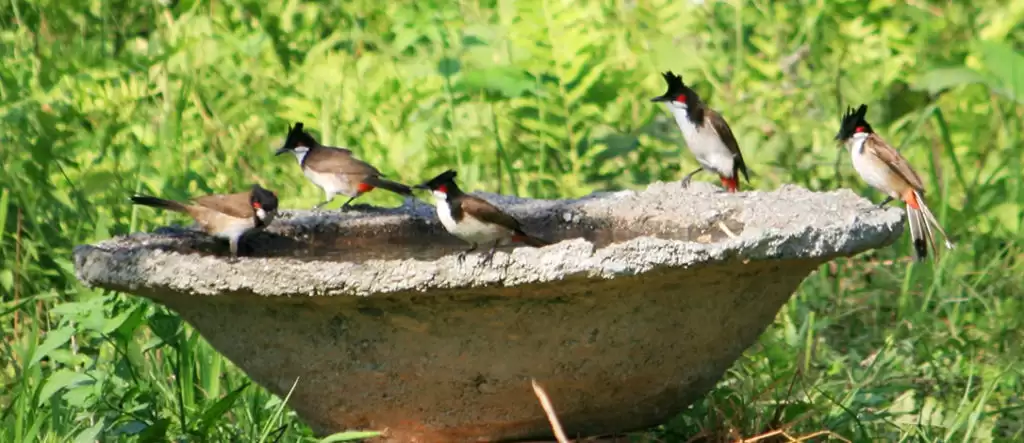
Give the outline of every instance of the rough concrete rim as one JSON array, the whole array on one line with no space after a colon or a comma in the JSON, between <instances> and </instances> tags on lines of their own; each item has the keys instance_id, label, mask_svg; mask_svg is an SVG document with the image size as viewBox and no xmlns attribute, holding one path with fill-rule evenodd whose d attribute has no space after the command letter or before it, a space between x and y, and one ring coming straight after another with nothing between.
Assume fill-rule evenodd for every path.
<instances>
[{"instance_id":1,"label":"rough concrete rim","mask_svg":"<svg viewBox=\"0 0 1024 443\"><path fill-rule=\"evenodd\" d=\"M881 208L847 189L815 193L799 186L785 185L775 191L756 191L728 194L708 183L695 183L684 189L676 182L654 182L646 190L597 193L576 200L538 200L483 194L519 217L539 208L568 213L601 207L610 208L658 203L650 212L666 211L667 203L678 205L675 210L688 211L707 220L729 210L737 210L733 217L746 226L739 235L712 244L650 237L640 237L598 248L581 238L567 240L542 248L521 248L498 252L490 264L481 264L472 255L461 264L453 253L432 261L416 259L374 260L357 263L333 260L245 257L233 261L213 256L191 255L151 248L145 241L156 234L133 234L75 248L74 255L77 277L88 285L132 291L141 288L156 288L200 295L248 293L264 296L364 295L484 286L508 286L555 281L574 276L605 279L640 274L661 267L686 267L730 261L794 259L813 259L824 261L837 256L849 256L893 243L903 232L903 211L893 207ZM335 211L284 211L275 223L346 223ZM398 209L410 215L436 218L423 203L407 203ZM137 264L129 271L118 265L127 262Z\"/></svg>"}]
</instances>

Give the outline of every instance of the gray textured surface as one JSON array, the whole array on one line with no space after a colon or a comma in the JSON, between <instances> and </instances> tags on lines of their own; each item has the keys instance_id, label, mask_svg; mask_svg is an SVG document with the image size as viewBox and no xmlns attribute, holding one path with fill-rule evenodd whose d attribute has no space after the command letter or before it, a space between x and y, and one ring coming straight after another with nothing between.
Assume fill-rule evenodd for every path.
<instances>
[{"instance_id":1,"label":"gray textured surface","mask_svg":"<svg viewBox=\"0 0 1024 443\"><path fill-rule=\"evenodd\" d=\"M168 306L193 325L217 349L268 390L282 396L299 380L288 404L320 434L354 428L387 430L385 441L418 443L501 441L547 437L551 430L529 384L535 377L548 392L568 434L586 436L637 429L663 423L706 393L762 332L806 275L828 259L892 244L902 233L902 210L878 208L847 190L817 194L791 185L775 191L728 194L708 184L655 183L643 192L622 191L563 201L537 201L483 194L521 218L527 232L561 242L539 249L525 247L502 250L485 266L475 253L459 264L454 253L466 247L441 229L429 205L411 201L399 208L287 213L266 232L246 239L249 257L225 259L226 245L176 228L161 234L135 234L75 249L78 277L87 284L136 293Z\"/></svg>"},{"instance_id":2,"label":"gray textured surface","mask_svg":"<svg viewBox=\"0 0 1024 443\"><path fill-rule=\"evenodd\" d=\"M791 185L772 192L756 191L729 195L706 183L695 183L685 190L676 183L654 183L644 192L625 191L592 195L577 201L537 201L480 193L520 218L526 227L554 239L591 227L624 232L623 238L635 237L643 229L661 232L608 245L608 239L571 238L541 249L523 247L499 251L490 265L480 266L478 254L459 264L451 246L460 244L441 230L430 205L416 201L395 210L383 210L380 214L296 211L285 212L269 231L298 237L341 227L364 237L390 229L396 224L431 224L413 233L425 238L409 242L414 250L423 251L420 240L439 243L438 253L450 252L436 259L408 258L347 260L342 251L325 253L323 257L246 257L233 262L213 255L186 255L158 247L170 245L177 247L195 238L137 234L75 249L75 262L79 279L88 284L131 290L140 287L157 287L179 292L206 295L243 291L266 296L368 295L413 290L498 285L508 286L557 280L574 275L603 278L642 273L659 266L682 267L742 257L748 260L833 257L847 255L890 243L902 233L902 211L896 208L879 209L846 189L819 194ZM728 237L716 224L720 220L743 226L736 239ZM372 245L400 253L404 242ZM309 260L321 258L314 266Z\"/></svg>"}]
</instances>

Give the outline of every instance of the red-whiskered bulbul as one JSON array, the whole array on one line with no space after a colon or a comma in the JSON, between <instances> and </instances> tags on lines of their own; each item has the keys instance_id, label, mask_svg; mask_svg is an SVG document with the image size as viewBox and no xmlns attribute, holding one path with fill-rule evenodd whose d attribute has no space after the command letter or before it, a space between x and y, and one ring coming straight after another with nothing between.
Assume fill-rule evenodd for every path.
<instances>
[{"instance_id":1,"label":"red-whiskered bulbul","mask_svg":"<svg viewBox=\"0 0 1024 443\"><path fill-rule=\"evenodd\" d=\"M850 151L854 168L867 183L888 196L877 206L882 207L895 199L904 201L917 261L923 260L927 255L929 244L938 256L933 227L943 235L947 249L955 247L925 203L923 182L904 157L895 149L874 132L871 126L865 119L867 108L866 104L861 104L856 111L849 107L842 118L840 128L835 138Z\"/></svg>"},{"instance_id":2,"label":"red-whiskered bulbul","mask_svg":"<svg viewBox=\"0 0 1024 443\"><path fill-rule=\"evenodd\" d=\"M521 242L534 247L541 247L551 243L525 233L517 220L487 201L475 196L464 193L453 180L457 174L454 170L448 170L429 180L415 187L430 190L435 198L437 215L445 229L453 235L471 244L471 248L459 254L460 261L468 253L475 250L480 244L491 244L491 249L485 257L484 262L490 261L497 246L504 242Z\"/></svg>"},{"instance_id":3,"label":"red-whiskered bulbul","mask_svg":"<svg viewBox=\"0 0 1024 443\"><path fill-rule=\"evenodd\" d=\"M701 167L686 175L681 182L684 186L688 185L694 174L706 169L718 175L722 183L729 192L736 192L739 187L739 173L741 171L749 184L749 178L746 166L737 142L729 126L719 113L706 105L694 91L683 83L681 76L668 71L662 74L669 88L664 95L652 98L651 102L663 102L673 115L676 122L682 133L687 145Z\"/></svg>"},{"instance_id":4,"label":"red-whiskered bulbul","mask_svg":"<svg viewBox=\"0 0 1024 443\"><path fill-rule=\"evenodd\" d=\"M325 201L313 207L319 208L331 202L338 193L350 197L341 208L346 209L353 200L365 193L377 188L385 189L407 197L412 195L411 188L403 184L383 178L381 172L371 165L354 157L352 151L343 148L321 145L307 132L303 130L303 123L297 122L295 126L290 128L284 146L277 150L275 155L291 152L295 155L304 174L313 183L323 189L326 195Z\"/></svg>"},{"instance_id":5,"label":"red-whiskered bulbul","mask_svg":"<svg viewBox=\"0 0 1024 443\"><path fill-rule=\"evenodd\" d=\"M144 195L132 196L131 200L137 204L189 214L207 234L228 240L231 256L237 256L239 240L246 233L252 230L261 230L270 224L276 216L279 201L273 192L254 184L249 191L227 194L214 194L194 198L190 204Z\"/></svg>"}]
</instances>

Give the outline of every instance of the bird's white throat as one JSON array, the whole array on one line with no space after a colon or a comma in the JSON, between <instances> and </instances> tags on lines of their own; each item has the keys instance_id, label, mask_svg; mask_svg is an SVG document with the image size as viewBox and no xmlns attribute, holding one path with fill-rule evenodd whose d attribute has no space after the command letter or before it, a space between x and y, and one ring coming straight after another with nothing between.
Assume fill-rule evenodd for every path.
<instances>
[{"instance_id":1,"label":"bird's white throat","mask_svg":"<svg viewBox=\"0 0 1024 443\"><path fill-rule=\"evenodd\" d=\"M512 230L495 223L485 222L468 213L463 212L461 220L457 222L452 215L451 207L446 198L446 194L439 191L433 191L437 203L436 208L439 220L448 232L465 241L475 244L488 244L506 239L512 235Z\"/></svg>"},{"instance_id":2,"label":"bird's white throat","mask_svg":"<svg viewBox=\"0 0 1024 443\"><path fill-rule=\"evenodd\" d=\"M863 153L863 147L865 142L868 137L868 133L860 132L862 133L856 133L848 139L847 143L849 148L854 155L859 155Z\"/></svg>"},{"instance_id":3,"label":"bird's white throat","mask_svg":"<svg viewBox=\"0 0 1024 443\"><path fill-rule=\"evenodd\" d=\"M308 153L309 149L305 146L297 146L292 151L300 165L302 164L305 157Z\"/></svg>"},{"instance_id":4,"label":"bird's white throat","mask_svg":"<svg viewBox=\"0 0 1024 443\"><path fill-rule=\"evenodd\" d=\"M440 221L447 231L454 234L458 231L457 224L451 213L451 208L446 197L446 193L435 190L432 193L435 199L436 212Z\"/></svg>"},{"instance_id":5,"label":"bird's white throat","mask_svg":"<svg viewBox=\"0 0 1024 443\"><path fill-rule=\"evenodd\" d=\"M687 107L681 104L677 104L677 102L671 102L667 105L677 124L684 133L684 137L688 131L696 132L696 126L689 120Z\"/></svg>"}]
</instances>

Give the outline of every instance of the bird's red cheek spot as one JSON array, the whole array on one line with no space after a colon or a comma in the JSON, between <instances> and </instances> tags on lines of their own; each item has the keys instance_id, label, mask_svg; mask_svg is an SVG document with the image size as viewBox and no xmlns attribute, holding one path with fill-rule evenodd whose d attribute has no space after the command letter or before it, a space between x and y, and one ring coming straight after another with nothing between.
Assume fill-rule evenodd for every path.
<instances>
[{"instance_id":1,"label":"bird's red cheek spot","mask_svg":"<svg viewBox=\"0 0 1024 443\"><path fill-rule=\"evenodd\" d=\"M261 203L257 202L253 202L252 205L253 208L255 209L259 209L262 207Z\"/></svg>"},{"instance_id":2,"label":"bird's red cheek spot","mask_svg":"<svg viewBox=\"0 0 1024 443\"><path fill-rule=\"evenodd\" d=\"M855 128L855 132L857 133L861 133L865 132L866 128L863 126L858 126Z\"/></svg>"},{"instance_id":3,"label":"bird's red cheek spot","mask_svg":"<svg viewBox=\"0 0 1024 443\"><path fill-rule=\"evenodd\" d=\"M365 193L370 191L374 189L374 188L375 187L365 183L359 183L357 187L357 191L360 193Z\"/></svg>"},{"instance_id":4,"label":"bird's red cheek spot","mask_svg":"<svg viewBox=\"0 0 1024 443\"><path fill-rule=\"evenodd\" d=\"M675 100L678 102L685 103L686 101L686 96L683 94L681 94L677 96Z\"/></svg>"},{"instance_id":5,"label":"bird's red cheek spot","mask_svg":"<svg viewBox=\"0 0 1024 443\"><path fill-rule=\"evenodd\" d=\"M524 236L518 235L516 235L511 238L511 240L517 242L525 242L526 238Z\"/></svg>"},{"instance_id":6,"label":"bird's red cheek spot","mask_svg":"<svg viewBox=\"0 0 1024 443\"><path fill-rule=\"evenodd\" d=\"M448 191L448 189L446 185L439 185L437 189L439 192L444 193L446 194Z\"/></svg>"}]
</instances>

